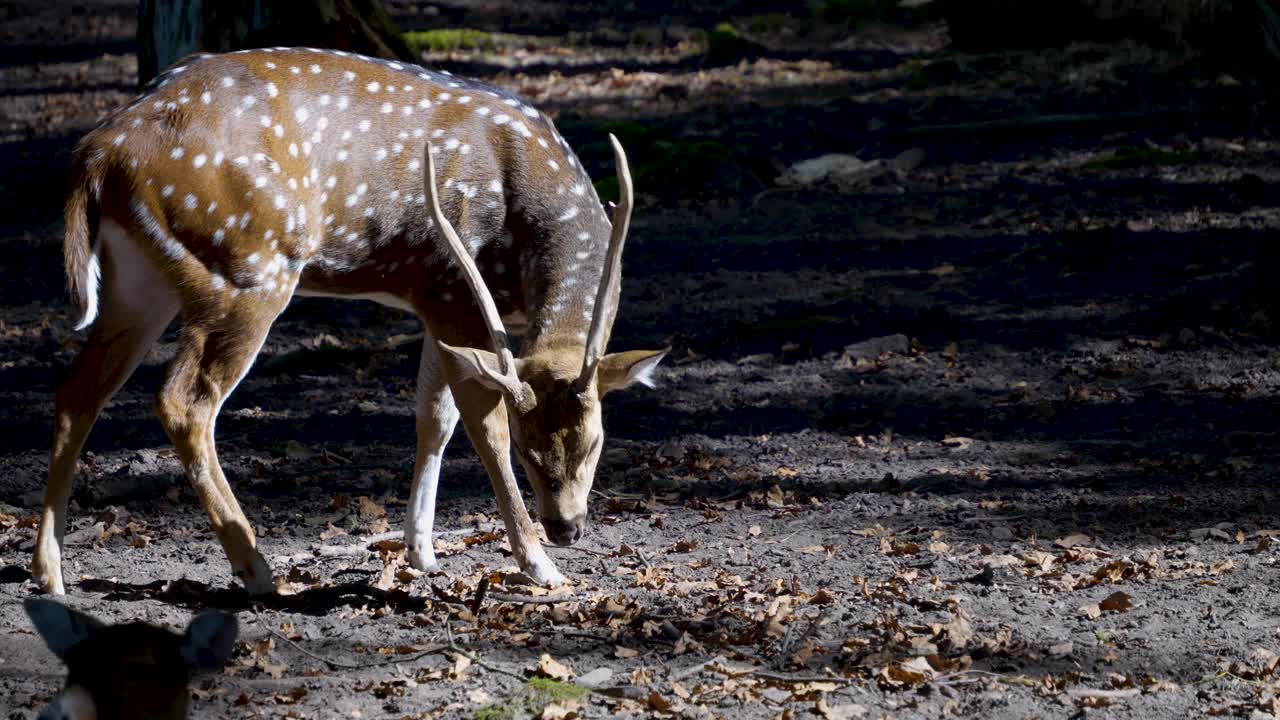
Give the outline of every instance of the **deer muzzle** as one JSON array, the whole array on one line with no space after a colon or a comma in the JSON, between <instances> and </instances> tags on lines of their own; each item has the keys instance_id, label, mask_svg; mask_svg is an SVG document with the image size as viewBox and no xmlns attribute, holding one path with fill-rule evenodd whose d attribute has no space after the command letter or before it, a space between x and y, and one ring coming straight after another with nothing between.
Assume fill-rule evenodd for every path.
<instances>
[{"instance_id":1,"label":"deer muzzle","mask_svg":"<svg viewBox=\"0 0 1280 720\"><path fill-rule=\"evenodd\" d=\"M586 514L580 514L567 519L561 518L542 517L542 523L549 541L558 546L570 546L577 542L584 533L586 522Z\"/></svg>"}]
</instances>

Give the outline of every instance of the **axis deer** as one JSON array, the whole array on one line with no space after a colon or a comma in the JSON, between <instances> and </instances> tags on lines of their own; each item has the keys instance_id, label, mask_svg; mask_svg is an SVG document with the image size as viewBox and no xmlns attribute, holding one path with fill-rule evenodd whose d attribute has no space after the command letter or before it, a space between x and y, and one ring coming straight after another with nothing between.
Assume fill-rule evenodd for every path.
<instances>
[{"instance_id":1,"label":"axis deer","mask_svg":"<svg viewBox=\"0 0 1280 720\"><path fill-rule=\"evenodd\" d=\"M623 248L633 194L624 152L612 136L621 191L612 226L579 160L546 116L503 89L421 68L329 50L275 48L186 58L86 136L75 150L66 216L65 267L70 297L89 338L56 393L55 430L46 495L32 563L33 578L47 591L62 594L61 545L76 459L99 412L179 310L183 317L176 350L155 407L237 577L255 594L274 591L273 576L217 459L213 430L218 411L252 364L273 321L295 294L373 300L418 314L427 330L417 381L417 449L405 531L411 565L423 571L437 568L431 536L442 453L460 418L491 479L514 557L523 571L539 583L565 580L544 551L513 477L509 446L513 443L536 496L541 522L551 543L571 544L581 536L603 436L600 398L635 383L649 384L665 350L604 354L617 309ZM523 316L528 324L517 359L508 348L502 315ZM444 182L436 187L434 166L441 166Z\"/></svg>"},{"instance_id":2,"label":"axis deer","mask_svg":"<svg viewBox=\"0 0 1280 720\"><path fill-rule=\"evenodd\" d=\"M50 650L67 666L68 673L64 688L38 715L39 720L179 720L186 719L190 697L189 682L195 675L220 669L231 655L239 628L235 616L218 611L204 611L193 618L182 635L141 621L109 626L94 618L49 599L27 598L23 606Z\"/></svg>"}]
</instances>

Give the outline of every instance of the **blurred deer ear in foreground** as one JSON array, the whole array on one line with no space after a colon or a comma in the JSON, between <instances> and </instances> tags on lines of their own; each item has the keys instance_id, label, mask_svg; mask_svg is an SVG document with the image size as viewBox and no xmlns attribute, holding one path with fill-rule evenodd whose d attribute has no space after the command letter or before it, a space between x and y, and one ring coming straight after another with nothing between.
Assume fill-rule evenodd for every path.
<instances>
[{"instance_id":1,"label":"blurred deer ear in foreground","mask_svg":"<svg viewBox=\"0 0 1280 720\"><path fill-rule=\"evenodd\" d=\"M39 713L39 720L179 720L187 716L190 695L189 682L195 675L220 670L232 653L239 626L233 615L219 611L204 611L193 618L182 635L141 621L109 626L84 613L48 599L30 597L23 605L46 646L63 662L68 671L64 689Z\"/></svg>"}]
</instances>

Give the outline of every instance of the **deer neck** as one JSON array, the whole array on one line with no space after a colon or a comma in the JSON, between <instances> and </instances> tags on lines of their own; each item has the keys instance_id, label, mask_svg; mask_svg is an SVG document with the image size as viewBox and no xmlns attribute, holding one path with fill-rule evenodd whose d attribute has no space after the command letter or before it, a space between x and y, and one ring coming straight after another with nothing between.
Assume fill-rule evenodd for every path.
<instances>
[{"instance_id":1,"label":"deer neck","mask_svg":"<svg viewBox=\"0 0 1280 720\"><path fill-rule=\"evenodd\" d=\"M593 315L599 302L598 293L605 263L605 253L611 227L593 189L588 186L581 196L574 198L579 211L572 222L561 221L556 233L538 235L548 240L528 249L525 261L525 293L529 319L529 330L525 337L522 354L575 349L580 363ZM604 310L609 312L607 325L611 325L618 298L607 298Z\"/></svg>"}]
</instances>

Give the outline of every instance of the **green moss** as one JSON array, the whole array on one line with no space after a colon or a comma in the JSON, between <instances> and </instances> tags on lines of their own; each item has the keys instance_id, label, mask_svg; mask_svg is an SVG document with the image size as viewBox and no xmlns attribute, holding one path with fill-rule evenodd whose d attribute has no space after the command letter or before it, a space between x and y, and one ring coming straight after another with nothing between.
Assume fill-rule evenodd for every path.
<instances>
[{"instance_id":1,"label":"green moss","mask_svg":"<svg viewBox=\"0 0 1280 720\"><path fill-rule=\"evenodd\" d=\"M799 24L797 19L785 14L776 12L750 16L746 19L744 24L750 33L759 35L774 34L793 28Z\"/></svg>"},{"instance_id":2,"label":"green moss","mask_svg":"<svg viewBox=\"0 0 1280 720\"><path fill-rule=\"evenodd\" d=\"M469 28L441 28L432 30L407 32L402 35L406 43L418 53L425 52L449 52L459 50L468 50L491 51L502 48L538 47L550 43L548 39L532 36L486 31Z\"/></svg>"},{"instance_id":3,"label":"green moss","mask_svg":"<svg viewBox=\"0 0 1280 720\"><path fill-rule=\"evenodd\" d=\"M527 683L528 688L537 695L545 696L547 702L566 700L579 700L587 696L590 691L585 687L573 683L563 682L548 678L540 677L533 677Z\"/></svg>"},{"instance_id":4,"label":"green moss","mask_svg":"<svg viewBox=\"0 0 1280 720\"><path fill-rule=\"evenodd\" d=\"M1195 151L1172 151L1156 148L1125 146L1116 149L1111 155L1088 162L1083 166L1087 170L1129 169L1144 167L1175 166L1192 164L1200 160L1200 154Z\"/></svg>"},{"instance_id":5,"label":"green moss","mask_svg":"<svg viewBox=\"0 0 1280 720\"><path fill-rule=\"evenodd\" d=\"M419 51L443 52L461 49L494 49L497 45L492 33L466 28L448 28L423 31L404 32L404 40Z\"/></svg>"},{"instance_id":6,"label":"green moss","mask_svg":"<svg viewBox=\"0 0 1280 720\"><path fill-rule=\"evenodd\" d=\"M577 684L540 677L535 677L528 680L523 688L505 702L495 703L479 709L473 715L473 720L513 720L517 717L538 716L550 702L572 700L583 700L591 691Z\"/></svg>"},{"instance_id":7,"label":"green moss","mask_svg":"<svg viewBox=\"0 0 1280 720\"><path fill-rule=\"evenodd\" d=\"M496 704L477 709L473 715L473 720L515 720L517 708L508 704Z\"/></svg>"},{"instance_id":8,"label":"green moss","mask_svg":"<svg viewBox=\"0 0 1280 720\"><path fill-rule=\"evenodd\" d=\"M669 133L630 122L614 122L604 126L601 132L615 134L626 149L635 185L640 188L676 188L688 192L697 192L719 174L731 168L737 171L738 163L728 147L716 141L694 140L672 137ZM618 200L618 186L616 176L606 176L595 183L596 190L603 201ZM606 145L596 144L589 150L595 152L609 152Z\"/></svg>"},{"instance_id":9,"label":"green moss","mask_svg":"<svg viewBox=\"0 0 1280 720\"><path fill-rule=\"evenodd\" d=\"M706 47L705 58L708 63L713 65L726 64L736 62L751 45L730 22L720 22L706 34Z\"/></svg>"},{"instance_id":10,"label":"green moss","mask_svg":"<svg viewBox=\"0 0 1280 720\"><path fill-rule=\"evenodd\" d=\"M882 19L889 16L895 11L897 4L896 0L823 0L819 13L822 18L830 22L847 22L855 24L868 21Z\"/></svg>"}]
</instances>

